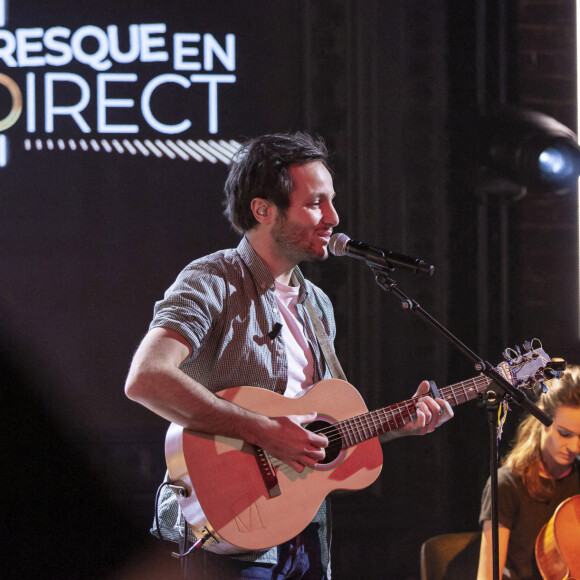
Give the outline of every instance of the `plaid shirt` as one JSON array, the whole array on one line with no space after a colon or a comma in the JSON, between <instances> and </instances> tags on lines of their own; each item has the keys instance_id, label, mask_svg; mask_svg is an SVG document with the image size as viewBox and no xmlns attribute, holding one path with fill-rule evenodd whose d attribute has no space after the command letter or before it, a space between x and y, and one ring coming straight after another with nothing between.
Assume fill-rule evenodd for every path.
<instances>
[{"instance_id":1,"label":"plaid shirt","mask_svg":"<svg viewBox=\"0 0 580 580\"><path fill-rule=\"evenodd\" d=\"M188 341L192 348L191 356L181 364L181 370L213 392L236 386L254 386L267 389L283 394L288 380L288 362L281 332L273 338L269 336L276 324L284 322L276 301L274 278L244 236L236 249L223 250L194 261L181 272L162 300L155 304L154 315L150 328L159 327L169 328L179 333ZM313 304L332 344L336 331L332 305L325 293L303 277L299 269L295 268L294 275L300 286L297 315L302 324L315 361L314 382L331 376L320 350L314 329L304 305L307 296ZM160 519L164 539L178 540L182 531L180 511L173 492L165 487L160 499ZM328 561L328 550L326 501L314 520L320 523L320 536L324 560ZM273 548L266 551L246 553L236 557L246 560L267 563L277 563L277 549ZM154 525L152 533L157 533Z\"/></svg>"},{"instance_id":2,"label":"plaid shirt","mask_svg":"<svg viewBox=\"0 0 580 580\"><path fill-rule=\"evenodd\" d=\"M163 300L156 303L151 327L163 327L175 330L189 342L192 348L191 356L181 365L181 370L213 392L236 386L254 386L267 389L283 394L288 380L288 362L281 332L273 339L269 337L276 323L284 323L276 301L274 278L244 236L236 249L224 250L196 260L186 267L167 291ZM335 337L335 323L331 302L324 292L303 277L297 267L294 274L300 285L299 301L296 307L298 317L303 325L315 362L314 382L331 377L323 361L313 326L307 314L304 304L306 297L310 298L332 343Z\"/></svg>"}]
</instances>

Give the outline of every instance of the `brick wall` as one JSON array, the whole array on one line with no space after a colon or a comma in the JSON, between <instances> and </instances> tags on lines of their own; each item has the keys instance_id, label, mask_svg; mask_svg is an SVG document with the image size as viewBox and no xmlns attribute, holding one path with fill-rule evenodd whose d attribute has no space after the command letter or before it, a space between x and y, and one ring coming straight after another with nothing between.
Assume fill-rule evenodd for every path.
<instances>
[{"instance_id":1,"label":"brick wall","mask_svg":"<svg viewBox=\"0 0 580 580\"><path fill-rule=\"evenodd\" d=\"M563 196L548 196L529 191L527 196L513 207L511 254L513 258L511 293L511 301L514 306L512 323L515 333L525 335L536 333L541 336L548 354L565 356L580 361L578 319L578 197L576 192ZM575 3L568 0L519 0L517 12L517 43L515 75L513 86L520 107L536 110L551 116L577 132Z\"/></svg>"}]
</instances>

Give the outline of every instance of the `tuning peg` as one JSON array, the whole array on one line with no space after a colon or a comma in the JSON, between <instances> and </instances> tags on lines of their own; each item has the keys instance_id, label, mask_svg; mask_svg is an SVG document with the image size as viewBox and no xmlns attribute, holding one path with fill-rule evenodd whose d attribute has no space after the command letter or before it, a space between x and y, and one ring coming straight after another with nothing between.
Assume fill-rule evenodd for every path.
<instances>
[{"instance_id":1,"label":"tuning peg","mask_svg":"<svg viewBox=\"0 0 580 580\"><path fill-rule=\"evenodd\" d=\"M521 356L521 350L519 346L520 345L515 345L515 347L514 348L518 355Z\"/></svg>"},{"instance_id":2,"label":"tuning peg","mask_svg":"<svg viewBox=\"0 0 580 580\"><path fill-rule=\"evenodd\" d=\"M515 352L512 348L508 347L502 353L503 356L506 362L511 365L513 363Z\"/></svg>"},{"instance_id":3,"label":"tuning peg","mask_svg":"<svg viewBox=\"0 0 580 580\"><path fill-rule=\"evenodd\" d=\"M544 375L545 379L550 380L556 378L558 373L551 368L550 367L546 367L543 372L543 377Z\"/></svg>"},{"instance_id":4,"label":"tuning peg","mask_svg":"<svg viewBox=\"0 0 580 580\"><path fill-rule=\"evenodd\" d=\"M532 351L532 346L530 342L528 341L527 341L523 343L523 345L524 349L529 352L531 349Z\"/></svg>"},{"instance_id":5,"label":"tuning peg","mask_svg":"<svg viewBox=\"0 0 580 580\"><path fill-rule=\"evenodd\" d=\"M547 393L548 389L546 385L542 380L534 385L533 390L536 400L540 397L542 393Z\"/></svg>"}]
</instances>

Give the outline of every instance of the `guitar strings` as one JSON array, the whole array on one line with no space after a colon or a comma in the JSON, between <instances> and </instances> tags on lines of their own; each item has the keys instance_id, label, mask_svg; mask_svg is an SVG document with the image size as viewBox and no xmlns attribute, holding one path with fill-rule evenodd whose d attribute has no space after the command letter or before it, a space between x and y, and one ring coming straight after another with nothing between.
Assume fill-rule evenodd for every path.
<instances>
[{"instance_id":1,"label":"guitar strings","mask_svg":"<svg viewBox=\"0 0 580 580\"><path fill-rule=\"evenodd\" d=\"M385 408L351 417L338 422L330 424L314 431L317 434L321 434L326 435L330 443L334 442L343 438L339 431L341 427L348 428L355 429L357 433L364 432L366 428L383 429L387 427L396 428L404 426L405 422L401 425L397 425L397 417L402 418L405 420L409 419L415 411L415 404L421 397L415 397L403 403L399 403ZM381 413L385 416L386 421L378 421L378 428L374 418L378 419ZM393 421L395 426L390 426Z\"/></svg>"},{"instance_id":2,"label":"guitar strings","mask_svg":"<svg viewBox=\"0 0 580 580\"><path fill-rule=\"evenodd\" d=\"M327 436L330 448L337 443L341 444L340 449L344 448L344 438L350 436L355 439L362 434L365 438L345 446L348 447L374 436L372 430L376 430L378 435L394 429L403 427L411 418L416 411L416 403L422 398L429 395L414 396L407 401L345 419L338 422L329 424L312 432ZM469 400L468 394L481 392L492 380L481 374L480 376L439 389L440 398L448 402L453 406ZM279 469L284 470L288 465L272 457L273 462ZM459 388L463 390L463 394L455 395ZM401 426L397 422L397 418L404 420ZM463 396L465 401L458 400ZM378 419L378 426L374 419ZM366 432L371 430L371 435Z\"/></svg>"},{"instance_id":3,"label":"guitar strings","mask_svg":"<svg viewBox=\"0 0 580 580\"><path fill-rule=\"evenodd\" d=\"M416 410L416 404L424 395L414 397L407 401L349 418L326 426L313 432L326 435L329 440L329 445L343 440L343 436L340 431L342 427L348 430L346 434L353 435L355 430L358 435L362 434L366 436L366 429L377 429L375 418L379 420L379 430L385 429L378 434L393 429L403 427ZM442 399L453 405L470 400L468 394L481 392L491 381L487 376L482 375L439 389L439 393ZM403 418L403 425L397 424L397 418ZM384 420L380 421L380 414L384 415ZM460 401L461 397L465 397L465 401ZM463 393L456 394L461 389ZM411 411L408 405L412 405Z\"/></svg>"},{"instance_id":4,"label":"guitar strings","mask_svg":"<svg viewBox=\"0 0 580 580\"><path fill-rule=\"evenodd\" d=\"M315 433L326 435L329 440L329 446L344 440L344 435L355 437L362 434L367 438L367 430L377 430L381 434L389 430L403 427L416 411L416 403L426 395L414 397L407 401L390 406L374 411L355 416L323 427L314 431ZM463 396L468 400L468 393L474 392L480 392L479 387L488 385L490 381L486 376L480 376L450 386L441 388L438 392L442 398L454 405L458 404L460 396L456 396L455 392L460 386L463 391ZM402 419L402 425L398 424L398 419ZM345 429L345 434L341 434L341 429ZM465 386L471 382L473 386ZM378 419L378 427L374 419Z\"/></svg>"}]
</instances>

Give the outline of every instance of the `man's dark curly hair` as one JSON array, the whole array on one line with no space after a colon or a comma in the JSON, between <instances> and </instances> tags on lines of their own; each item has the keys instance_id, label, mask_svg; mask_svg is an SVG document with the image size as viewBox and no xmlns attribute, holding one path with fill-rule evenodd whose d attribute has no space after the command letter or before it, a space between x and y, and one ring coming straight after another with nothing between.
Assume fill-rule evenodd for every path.
<instances>
[{"instance_id":1,"label":"man's dark curly hair","mask_svg":"<svg viewBox=\"0 0 580 580\"><path fill-rule=\"evenodd\" d=\"M251 209L251 200L257 197L271 201L283 212L289 207L293 184L290 167L314 161L321 161L329 171L328 160L328 151L322 138L314 138L303 131L290 134L275 134L260 136L245 142L232 159L224 189L225 196L224 205L224 214L235 230L242 234L258 224Z\"/></svg>"}]
</instances>

